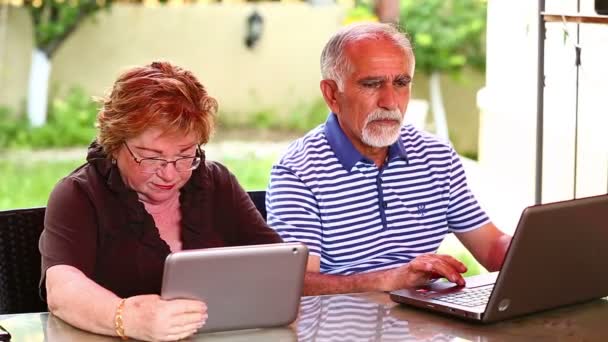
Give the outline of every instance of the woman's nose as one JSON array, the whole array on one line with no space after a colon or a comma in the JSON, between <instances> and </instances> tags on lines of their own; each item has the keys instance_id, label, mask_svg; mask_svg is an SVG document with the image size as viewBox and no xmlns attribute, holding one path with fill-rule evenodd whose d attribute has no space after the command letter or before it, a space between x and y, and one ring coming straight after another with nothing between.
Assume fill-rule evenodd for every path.
<instances>
[{"instance_id":1,"label":"woman's nose","mask_svg":"<svg viewBox=\"0 0 608 342\"><path fill-rule=\"evenodd\" d=\"M176 169L175 162L167 162L166 164L159 169L157 173L162 179L166 180L170 180L175 178L178 172Z\"/></svg>"}]
</instances>

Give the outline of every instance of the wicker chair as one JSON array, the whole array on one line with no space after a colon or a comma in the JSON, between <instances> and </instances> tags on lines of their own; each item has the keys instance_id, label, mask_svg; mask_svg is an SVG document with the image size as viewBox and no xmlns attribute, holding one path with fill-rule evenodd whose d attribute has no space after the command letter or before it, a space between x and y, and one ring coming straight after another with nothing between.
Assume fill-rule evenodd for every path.
<instances>
[{"instance_id":1,"label":"wicker chair","mask_svg":"<svg viewBox=\"0 0 608 342\"><path fill-rule=\"evenodd\" d=\"M0 314L34 312L47 311L47 306L40 298L38 292L38 284L40 279L41 259L38 247L38 242L43 226L45 207L37 208L0 211Z\"/></svg>"},{"instance_id":2,"label":"wicker chair","mask_svg":"<svg viewBox=\"0 0 608 342\"><path fill-rule=\"evenodd\" d=\"M38 247L38 241L43 228L45 208L20 209L0 211L0 314L6 314L48 311L46 303L41 300L38 292L41 267L41 258ZM251 191L249 194L256 207L266 219L265 196L265 191Z\"/></svg>"},{"instance_id":3,"label":"wicker chair","mask_svg":"<svg viewBox=\"0 0 608 342\"><path fill-rule=\"evenodd\" d=\"M267 219L267 213L265 204L266 192L264 191L249 191L248 193L253 202L260 213L265 220Z\"/></svg>"}]
</instances>

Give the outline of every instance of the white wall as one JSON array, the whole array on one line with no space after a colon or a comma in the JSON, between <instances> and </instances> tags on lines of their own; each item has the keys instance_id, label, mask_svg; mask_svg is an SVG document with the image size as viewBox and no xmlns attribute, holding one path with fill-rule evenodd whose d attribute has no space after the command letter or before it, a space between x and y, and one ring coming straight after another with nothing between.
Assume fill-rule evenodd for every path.
<instances>
[{"instance_id":1,"label":"white wall","mask_svg":"<svg viewBox=\"0 0 608 342\"><path fill-rule=\"evenodd\" d=\"M587 196L608 193L608 44L608 24L600 25L580 25L580 44L582 48L582 65L580 69L579 94L579 113L578 128L579 132L576 189L576 197ZM593 11L593 1L582 2L581 11L589 12Z\"/></svg>"},{"instance_id":2,"label":"white wall","mask_svg":"<svg viewBox=\"0 0 608 342\"><path fill-rule=\"evenodd\" d=\"M605 134L608 129L608 110L606 105L608 70L608 45L608 25L564 23L546 23L546 32L545 71L546 77L545 100L545 128L543 171L543 186L542 201L547 202L601 194L608 192L608 139ZM577 13L577 0L563 0L561 1L547 1L546 11L552 13ZM575 60L575 48L577 41L581 49L581 65L578 71L578 97L577 94L577 72ZM594 0L582 0L581 5L581 13L593 13Z\"/></svg>"},{"instance_id":3,"label":"white wall","mask_svg":"<svg viewBox=\"0 0 608 342\"><path fill-rule=\"evenodd\" d=\"M537 58L536 43L536 19L537 7L534 2L527 0L489 0L488 6L487 55L486 86L477 98L481 109L480 130L480 145L479 172L486 183L478 195L482 204L496 224L505 231L513 232L522 209L534 202L535 126L536 120L536 62Z\"/></svg>"},{"instance_id":4,"label":"white wall","mask_svg":"<svg viewBox=\"0 0 608 342\"><path fill-rule=\"evenodd\" d=\"M514 228L522 208L534 203L535 181L537 50L537 2L526 0L489 0L488 5L487 68L486 87L479 95L479 103L482 113L480 128L480 168L488 181L485 190L490 216L494 211L507 230ZM577 24L546 23L545 66L546 84L545 91L542 202L548 202L606 193L608 186L608 140L605 133L608 129L608 112L606 102L608 95L608 45L608 25L580 24L580 44L583 48L578 99L576 95L576 73L573 42L576 42ZM576 12L576 0L547 1L546 12L570 13ZM582 11L593 12L593 0L582 0ZM571 34L564 44L564 26ZM575 109L577 98L579 103L578 118ZM575 142L576 132L579 139Z\"/></svg>"}]
</instances>

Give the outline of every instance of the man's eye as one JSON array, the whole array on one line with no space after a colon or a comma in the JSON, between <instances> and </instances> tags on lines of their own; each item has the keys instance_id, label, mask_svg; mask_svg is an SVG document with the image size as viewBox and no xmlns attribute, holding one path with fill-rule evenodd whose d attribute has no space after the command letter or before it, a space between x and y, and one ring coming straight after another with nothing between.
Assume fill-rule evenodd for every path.
<instances>
[{"instance_id":1,"label":"man's eye","mask_svg":"<svg viewBox=\"0 0 608 342\"><path fill-rule=\"evenodd\" d=\"M363 87L368 88L379 88L381 86L381 82L364 82L362 83Z\"/></svg>"},{"instance_id":2,"label":"man's eye","mask_svg":"<svg viewBox=\"0 0 608 342\"><path fill-rule=\"evenodd\" d=\"M408 79L398 79L400 80L395 80L395 82L394 82L397 87L407 87L410 83L411 81Z\"/></svg>"}]
</instances>

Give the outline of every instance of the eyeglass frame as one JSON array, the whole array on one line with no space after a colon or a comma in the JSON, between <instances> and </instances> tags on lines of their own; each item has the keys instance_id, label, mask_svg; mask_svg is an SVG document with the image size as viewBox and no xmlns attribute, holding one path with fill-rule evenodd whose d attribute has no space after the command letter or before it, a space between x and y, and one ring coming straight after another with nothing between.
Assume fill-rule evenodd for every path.
<instances>
[{"instance_id":1,"label":"eyeglass frame","mask_svg":"<svg viewBox=\"0 0 608 342\"><path fill-rule=\"evenodd\" d=\"M145 160L150 160L164 162L164 164L160 166L153 172L139 170L143 173L154 174L163 169L169 164L173 164L176 171L181 172L186 172L194 170L200 166L202 159L203 152L198 143L196 146L196 152L195 156L187 157L181 157L176 159L172 161L162 158L156 158L158 157L150 158L140 158L138 159L129 147L126 142L122 141L127 150L130 154L134 161L141 167L141 163ZM177 161L186 159L193 159L193 164L197 163L195 166L187 170L181 170L177 169Z\"/></svg>"}]
</instances>

